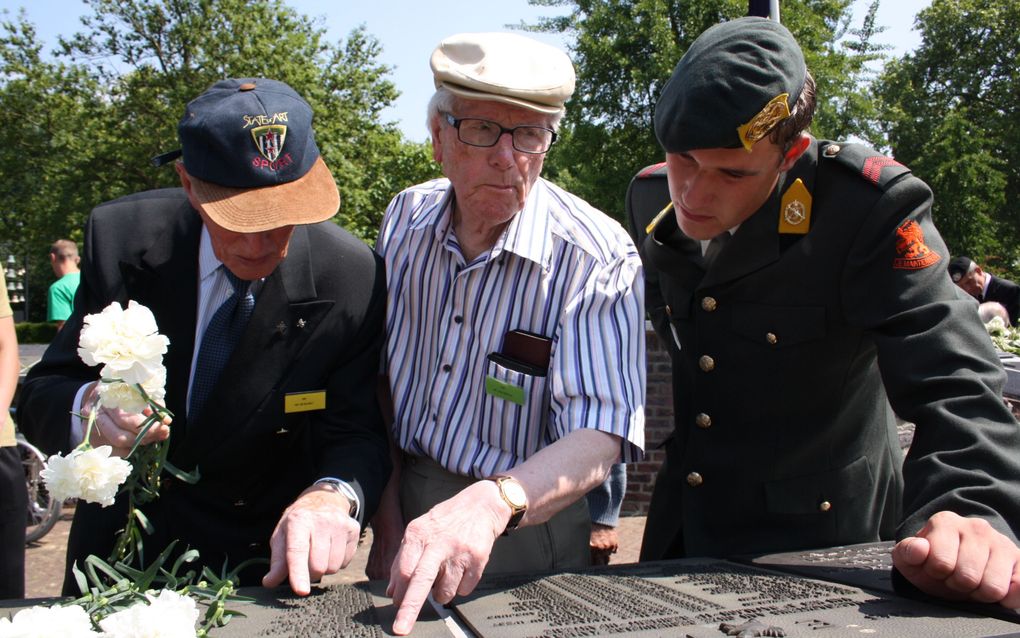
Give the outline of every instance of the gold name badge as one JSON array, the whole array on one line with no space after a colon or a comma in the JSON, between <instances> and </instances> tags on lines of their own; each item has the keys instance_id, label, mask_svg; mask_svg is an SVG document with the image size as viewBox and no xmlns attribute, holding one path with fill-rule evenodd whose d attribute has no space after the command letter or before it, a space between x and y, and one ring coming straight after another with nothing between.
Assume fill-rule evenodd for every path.
<instances>
[{"instance_id":1,"label":"gold name badge","mask_svg":"<svg viewBox=\"0 0 1020 638\"><path fill-rule=\"evenodd\" d=\"M285 413L296 413L326 409L326 393L324 389L319 391L296 393L287 393L285 396Z\"/></svg>"}]
</instances>

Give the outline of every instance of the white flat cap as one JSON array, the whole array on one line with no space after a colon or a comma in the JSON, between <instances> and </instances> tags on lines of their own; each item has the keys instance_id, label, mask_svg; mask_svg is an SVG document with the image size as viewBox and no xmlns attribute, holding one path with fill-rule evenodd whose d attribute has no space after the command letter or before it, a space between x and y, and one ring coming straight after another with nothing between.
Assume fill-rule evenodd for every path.
<instances>
[{"instance_id":1,"label":"white flat cap","mask_svg":"<svg viewBox=\"0 0 1020 638\"><path fill-rule=\"evenodd\" d=\"M430 62L437 89L441 86L460 96L470 99L500 101L544 113L554 114L562 111L575 86L575 74L571 61L565 53L557 48L515 33L464 33L451 36L443 40L433 52Z\"/></svg>"}]
</instances>

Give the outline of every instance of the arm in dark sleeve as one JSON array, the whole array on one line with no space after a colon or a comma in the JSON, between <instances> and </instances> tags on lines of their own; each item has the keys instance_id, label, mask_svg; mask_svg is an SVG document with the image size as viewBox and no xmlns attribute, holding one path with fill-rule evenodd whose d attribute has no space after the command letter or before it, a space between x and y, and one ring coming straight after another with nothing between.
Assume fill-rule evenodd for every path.
<instances>
[{"instance_id":1,"label":"arm in dark sleeve","mask_svg":"<svg viewBox=\"0 0 1020 638\"><path fill-rule=\"evenodd\" d=\"M316 424L316 449L318 453L319 475L339 478L349 483L357 491L361 504L357 519L362 525L372 517L377 507L391 470L387 439L375 391L385 324L385 278L381 260L377 260L375 273L361 273L371 282L371 299L357 335L352 341L353 348L348 357L335 368L328 381L327 400L331 406ZM360 273L348 273L348 277L357 277Z\"/></svg>"},{"instance_id":2,"label":"arm in dark sleeve","mask_svg":"<svg viewBox=\"0 0 1020 638\"><path fill-rule=\"evenodd\" d=\"M916 425L913 442L904 463L903 519L897 531L898 539L918 533L931 515L944 510L987 519L997 530L1016 540L1020 523L1020 428L1002 398L1005 374L971 300L961 299L946 272L947 249L930 217L931 193L923 183L909 176L894 183L878 201L855 240L843 276L844 306L851 321L866 328L875 341L882 378L894 412ZM899 259L917 252L907 244L920 238L924 248L940 257L928 266L912 267Z\"/></svg>"},{"instance_id":3,"label":"arm in dark sleeve","mask_svg":"<svg viewBox=\"0 0 1020 638\"><path fill-rule=\"evenodd\" d=\"M609 475L604 482L586 494L590 516L592 522L610 527L617 527L620 511L626 490L626 463L617 463L612 465Z\"/></svg>"}]
</instances>

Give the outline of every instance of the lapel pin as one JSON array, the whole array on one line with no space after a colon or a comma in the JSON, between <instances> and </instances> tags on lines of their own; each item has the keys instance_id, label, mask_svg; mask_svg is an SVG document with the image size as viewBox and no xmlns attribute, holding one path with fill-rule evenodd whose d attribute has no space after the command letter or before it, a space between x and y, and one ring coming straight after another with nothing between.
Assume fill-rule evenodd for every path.
<instances>
[{"instance_id":1,"label":"lapel pin","mask_svg":"<svg viewBox=\"0 0 1020 638\"><path fill-rule=\"evenodd\" d=\"M298 329L302 329L305 327L306 323L304 319L300 317L296 323L296 325Z\"/></svg>"},{"instance_id":2,"label":"lapel pin","mask_svg":"<svg viewBox=\"0 0 1020 638\"><path fill-rule=\"evenodd\" d=\"M278 434L286 434L289 432L286 428L282 428L282 427L275 433Z\"/></svg>"},{"instance_id":3,"label":"lapel pin","mask_svg":"<svg viewBox=\"0 0 1020 638\"><path fill-rule=\"evenodd\" d=\"M275 330L278 334L283 335L286 331L286 326L285 322L281 321L276 325Z\"/></svg>"}]
</instances>

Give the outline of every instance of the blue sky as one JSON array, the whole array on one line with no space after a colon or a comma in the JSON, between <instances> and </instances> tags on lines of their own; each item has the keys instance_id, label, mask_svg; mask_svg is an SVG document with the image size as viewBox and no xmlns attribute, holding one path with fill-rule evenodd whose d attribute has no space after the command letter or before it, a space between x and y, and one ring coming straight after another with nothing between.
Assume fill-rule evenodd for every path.
<instances>
[{"instance_id":1,"label":"blue sky","mask_svg":"<svg viewBox=\"0 0 1020 638\"><path fill-rule=\"evenodd\" d=\"M354 28L363 24L383 45L382 61L394 68L392 78L402 94L393 107L384 113L384 117L399 123L406 136L421 142L427 138L424 122L425 107L433 88L428 62L432 50L443 37L457 32L505 30L508 25L536 21L538 17L563 13L559 8L531 7L526 0L433 0L427 2L400 0L287 0L287 4L310 17L320 17L332 41L343 38ZM0 9L13 13L24 6L30 21L34 23L40 36L50 45L55 43L57 35L69 35L80 28L79 16L86 12L87 6L80 0L0 0ZM932 0L881 0L877 22L889 28L877 40L893 46L896 54L909 50L919 44L919 35L912 30L914 16ZM856 16L855 25L859 26L867 0L855 0ZM534 36L566 49L565 43L559 35Z\"/></svg>"}]
</instances>

